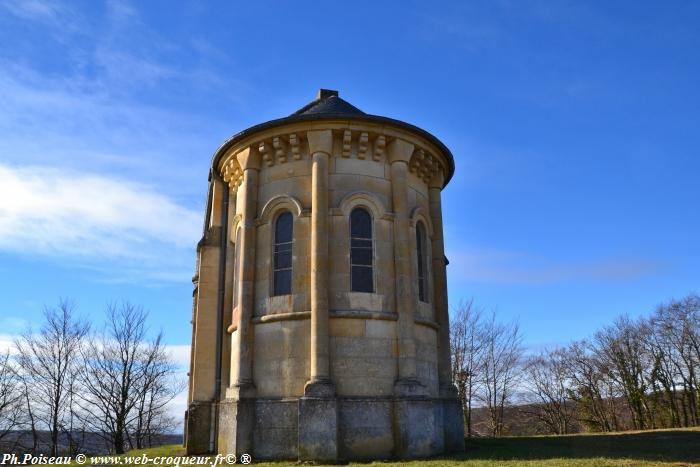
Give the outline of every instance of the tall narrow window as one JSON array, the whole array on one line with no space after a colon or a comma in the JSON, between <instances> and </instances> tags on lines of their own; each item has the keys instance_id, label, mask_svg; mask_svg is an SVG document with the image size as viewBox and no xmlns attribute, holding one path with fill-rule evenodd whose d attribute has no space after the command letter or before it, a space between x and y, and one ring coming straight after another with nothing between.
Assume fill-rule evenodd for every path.
<instances>
[{"instance_id":1,"label":"tall narrow window","mask_svg":"<svg viewBox=\"0 0 700 467\"><path fill-rule=\"evenodd\" d=\"M373 292L373 256L372 233L372 218L366 210L359 208L355 208L350 215L350 249L351 277L351 290L359 292Z\"/></svg>"},{"instance_id":2,"label":"tall narrow window","mask_svg":"<svg viewBox=\"0 0 700 467\"><path fill-rule=\"evenodd\" d=\"M416 226L417 263L418 273L418 296L420 301L424 302L428 302L427 264L426 251L427 246L426 241L425 229L422 222L418 222Z\"/></svg>"},{"instance_id":3,"label":"tall narrow window","mask_svg":"<svg viewBox=\"0 0 700 467\"><path fill-rule=\"evenodd\" d=\"M293 235L293 218L291 212L283 212L277 219L275 223L274 242L273 287L273 295L282 295L291 294L292 274L292 257Z\"/></svg>"}]
</instances>

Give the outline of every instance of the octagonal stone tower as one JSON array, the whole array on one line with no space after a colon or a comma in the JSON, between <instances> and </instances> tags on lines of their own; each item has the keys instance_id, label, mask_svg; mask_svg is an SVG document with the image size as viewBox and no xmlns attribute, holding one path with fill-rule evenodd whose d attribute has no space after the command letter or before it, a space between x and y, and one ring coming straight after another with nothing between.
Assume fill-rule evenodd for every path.
<instances>
[{"instance_id":1,"label":"octagonal stone tower","mask_svg":"<svg viewBox=\"0 0 700 467\"><path fill-rule=\"evenodd\" d=\"M187 452L249 453L255 459L292 459L326 461L424 457L464 449L462 413L450 375L449 330L440 192L455 171L452 153L432 134L404 122L364 113L339 97L336 91L321 90L316 99L290 116L260 124L234 135L217 150L212 161L203 239L199 243L193 298L193 327L186 434Z\"/></svg>"}]
</instances>

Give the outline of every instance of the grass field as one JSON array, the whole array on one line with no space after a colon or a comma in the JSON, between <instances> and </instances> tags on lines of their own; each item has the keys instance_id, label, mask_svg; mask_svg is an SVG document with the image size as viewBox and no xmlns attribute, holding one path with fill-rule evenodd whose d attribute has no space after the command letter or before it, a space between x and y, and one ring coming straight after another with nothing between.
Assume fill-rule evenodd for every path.
<instances>
[{"instance_id":1,"label":"grass field","mask_svg":"<svg viewBox=\"0 0 700 467\"><path fill-rule=\"evenodd\" d=\"M455 466L474 467L555 466L560 467L637 466L673 466L700 465L700 428L635 432L626 432L614 434L588 434L565 436L519 437L492 439L467 439L467 451L462 455L446 458L407 462L376 462L369 464L350 464L353 465L375 465L385 467L396 467L408 464L417 467L432 467ZM139 456L144 452L151 456L170 456L185 455L181 446L172 445L143 451L134 451L128 454ZM299 465L295 462L267 462L254 465L277 467Z\"/></svg>"}]
</instances>

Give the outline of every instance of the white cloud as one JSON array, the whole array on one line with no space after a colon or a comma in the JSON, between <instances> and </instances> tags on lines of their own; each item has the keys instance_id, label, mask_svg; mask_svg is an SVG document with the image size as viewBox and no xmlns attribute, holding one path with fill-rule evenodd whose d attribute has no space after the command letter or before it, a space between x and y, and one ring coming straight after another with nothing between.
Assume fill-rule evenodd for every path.
<instances>
[{"instance_id":1,"label":"white cloud","mask_svg":"<svg viewBox=\"0 0 700 467\"><path fill-rule=\"evenodd\" d=\"M592 258L585 260L554 259L518 252L489 249L476 249L463 245L458 249L446 252L450 262L450 275L454 280L483 282L537 285L558 283L570 281L619 281L634 280L656 272L664 266L654 261L636 258Z\"/></svg>"},{"instance_id":2,"label":"white cloud","mask_svg":"<svg viewBox=\"0 0 700 467\"><path fill-rule=\"evenodd\" d=\"M14 346L14 339L18 336L7 334L0 334L0 356L4 354L9 351L11 355L16 353L16 350Z\"/></svg>"},{"instance_id":3,"label":"white cloud","mask_svg":"<svg viewBox=\"0 0 700 467\"><path fill-rule=\"evenodd\" d=\"M72 258L88 266L102 264L106 261L114 260L111 266L119 266L130 272L148 270L165 278L173 272L171 267L179 263L192 263L193 249L201 233L202 214L182 206L148 186L105 176L36 166L30 167L16 167L0 164L0 249L24 254ZM187 264L187 274L191 273L192 264Z\"/></svg>"},{"instance_id":4,"label":"white cloud","mask_svg":"<svg viewBox=\"0 0 700 467\"><path fill-rule=\"evenodd\" d=\"M188 370L190 362L190 345L168 344L166 347L168 353L173 361L182 369L186 372Z\"/></svg>"},{"instance_id":5,"label":"white cloud","mask_svg":"<svg viewBox=\"0 0 700 467\"><path fill-rule=\"evenodd\" d=\"M183 381L187 381L187 372L189 371L190 359L190 345L168 344L166 347L168 353L173 361L178 365L180 370L177 374L177 378ZM178 422L182 421L184 413L187 408L188 396L187 387L170 402L168 409L171 416Z\"/></svg>"}]
</instances>

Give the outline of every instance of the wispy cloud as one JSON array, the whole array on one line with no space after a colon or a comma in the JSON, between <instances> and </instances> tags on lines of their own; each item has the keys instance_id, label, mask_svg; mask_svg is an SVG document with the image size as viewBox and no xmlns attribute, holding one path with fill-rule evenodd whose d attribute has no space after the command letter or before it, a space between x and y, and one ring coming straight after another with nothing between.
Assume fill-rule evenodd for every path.
<instances>
[{"instance_id":1,"label":"wispy cloud","mask_svg":"<svg viewBox=\"0 0 700 467\"><path fill-rule=\"evenodd\" d=\"M45 166L78 167L96 171L130 171L129 176L164 183L166 188L176 186L185 191L201 193L203 184L192 183L206 176L206 165L219 140L233 131L236 123L213 125L210 119L217 114L207 105L213 100L235 102L248 87L230 73L222 77L219 69L230 64L226 56L214 56L215 48L202 39L193 42L189 37L166 38L142 21L137 6L125 1L109 1L99 12L99 21L78 21L70 3L33 0L26 2L0 2L0 16L3 6L13 15L26 21L10 23L14 26L28 24L61 36L60 45L36 32L20 45L27 48L26 53L18 53L14 47L0 50L0 160L18 164L37 163ZM35 54L55 55L55 60L26 60ZM61 21L81 24L75 33L62 25ZM0 31L0 39L11 40L10 33ZM211 52L202 55L198 51L205 47ZM227 105L226 112L235 111L235 106Z\"/></svg>"},{"instance_id":2,"label":"wispy cloud","mask_svg":"<svg viewBox=\"0 0 700 467\"><path fill-rule=\"evenodd\" d=\"M0 3L0 7L12 15L24 20L34 21L45 25L49 25L59 27L65 27L76 14L67 4L53 1L37 0L7 0Z\"/></svg>"},{"instance_id":3,"label":"wispy cloud","mask_svg":"<svg viewBox=\"0 0 700 467\"><path fill-rule=\"evenodd\" d=\"M193 271L195 246L201 230L207 171L211 155L222 135L228 136L228 125L212 123L211 109L201 103L214 93L221 99L221 86L231 87L233 80L212 80L215 55L218 66L226 62L205 39L165 38L143 21L137 4L119 0L111 0L98 10L99 20L86 21L70 2L33 0L0 2L0 22L14 20L13 27L34 29L22 46L35 53L47 54L60 51L59 66L47 66L45 60L27 61L25 55L8 48L0 51L0 228L0 250L26 256L36 256L71 267L76 266L98 272L90 277L99 281L152 283L187 280ZM195 60L192 50L207 49L206 58ZM180 92L184 89L201 91L201 95ZM0 39L9 34L0 30Z\"/></svg>"},{"instance_id":4,"label":"wispy cloud","mask_svg":"<svg viewBox=\"0 0 700 467\"><path fill-rule=\"evenodd\" d=\"M177 258L182 257L191 262L193 246L201 233L201 213L185 208L148 186L99 175L41 167L14 167L0 164L0 246L3 250L32 255L71 258L88 266L97 267L107 261L116 272L122 267L131 272L160 274L160 279L165 279L175 271L171 268L181 262ZM175 270L182 275L191 272L191 264L181 265ZM157 271L169 271L165 275Z\"/></svg>"},{"instance_id":5,"label":"wispy cloud","mask_svg":"<svg viewBox=\"0 0 700 467\"><path fill-rule=\"evenodd\" d=\"M449 251L451 277L459 281L470 281L505 284L546 285L574 281L625 281L638 279L656 273L663 269L663 265L654 261L636 258L593 258L586 260L553 259L519 252L469 248L461 245L459 250Z\"/></svg>"}]
</instances>

